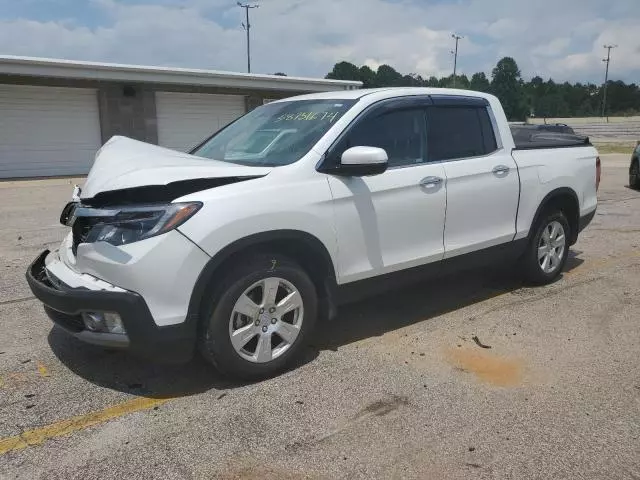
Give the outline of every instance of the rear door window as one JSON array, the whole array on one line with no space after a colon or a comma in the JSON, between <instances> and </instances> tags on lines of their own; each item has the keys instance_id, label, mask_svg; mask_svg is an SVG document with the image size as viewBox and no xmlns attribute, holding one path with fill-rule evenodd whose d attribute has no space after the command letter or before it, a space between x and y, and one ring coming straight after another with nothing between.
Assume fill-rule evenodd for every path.
<instances>
[{"instance_id":1,"label":"rear door window","mask_svg":"<svg viewBox=\"0 0 640 480\"><path fill-rule=\"evenodd\" d=\"M480 156L489 154L497 149L495 134L486 108L471 106L433 106L428 109L427 130L427 140L429 160L433 161Z\"/></svg>"}]
</instances>

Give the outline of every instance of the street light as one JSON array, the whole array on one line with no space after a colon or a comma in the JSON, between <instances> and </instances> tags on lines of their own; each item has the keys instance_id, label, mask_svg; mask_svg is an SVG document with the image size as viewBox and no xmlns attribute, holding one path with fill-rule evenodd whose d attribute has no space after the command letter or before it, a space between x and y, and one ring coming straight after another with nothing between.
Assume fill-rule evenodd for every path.
<instances>
[{"instance_id":1,"label":"street light","mask_svg":"<svg viewBox=\"0 0 640 480\"><path fill-rule=\"evenodd\" d=\"M242 23L243 28L246 30L247 44L247 70L249 74L251 72L250 53L250 27L251 27L249 19L249 9L256 8L260 7L256 4L244 4L238 1L237 2L238 6L245 9L246 17L246 23Z\"/></svg>"},{"instance_id":2,"label":"street light","mask_svg":"<svg viewBox=\"0 0 640 480\"><path fill-rule=\"evenodd\" d=\"M607 91L608 79L608 75L610 60L611 49L619 47L618 45L604 45L603 48L607 49L607 58L601 60L606 63L605 78L603 89L602 110L602 117L605 118L606 109Z\"/></svg>"},{"instance_id":3,"label":"street light","mask_svg":"<svg viewBox=\"0 0 640 480\"><path fill-rule=\"evenodd\" d=\"M452 52L450 53L454 55L454 59L453 80L453 87L455 87L456 83L457 58L458 54L458 44L459 40L465 38L462 36L460 36L454 33L450 36L455 39L455 51L450 51Z\"/></svg>"}]
</instances>

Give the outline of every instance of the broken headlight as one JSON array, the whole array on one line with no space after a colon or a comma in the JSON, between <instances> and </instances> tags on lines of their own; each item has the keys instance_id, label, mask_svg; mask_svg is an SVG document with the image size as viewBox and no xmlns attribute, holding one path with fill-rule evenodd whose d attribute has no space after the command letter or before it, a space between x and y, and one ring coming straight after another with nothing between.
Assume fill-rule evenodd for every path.
<instances>
[{"instance_id":1,"label":"broken headlight","mask_svg":"<svg viewBox=\"0 0 640 480\"><path fill-rule=\"evenodd\" d=\"M177 203L162 205L155 205L135 206L103 209L79 208L74 212L74 228L76 223L91 222L87 233L79 243L90 243L103 241L116 246L127 244L165 233L178 227L191 217L201 208L202 204L198 202L191 202L187 203Z\"/></svg>"}]
</instances>

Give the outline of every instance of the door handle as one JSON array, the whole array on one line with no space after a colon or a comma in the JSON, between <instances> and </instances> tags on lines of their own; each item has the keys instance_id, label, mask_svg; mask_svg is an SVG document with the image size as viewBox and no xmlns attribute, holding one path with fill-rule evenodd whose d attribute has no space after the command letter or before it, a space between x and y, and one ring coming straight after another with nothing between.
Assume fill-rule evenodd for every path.
<instances>
[{"instance_id":1,"label":"door handle","mask_svg":"<svg viewBox=\"0 0 640 480\"><path fill-rule=\"evenodd\" d=\"M433 187L438 186L443 183L443 179L441 177L433 176L428 176L430 177L426 177L420 181L420 186L428 188L432 188Z\"/></svg>"},{"instance_id":2,"label":"door handle","mask_svg":"<svg viewBox=\"0 0 640 480\"><path fill-rule=\"evenodd\" d=\"M504 165L499 165L495 167L494 167L492 171L495 175L499 176L503 176L507 174L509 172L510 168Z\"/></svg>"}]
</instances>

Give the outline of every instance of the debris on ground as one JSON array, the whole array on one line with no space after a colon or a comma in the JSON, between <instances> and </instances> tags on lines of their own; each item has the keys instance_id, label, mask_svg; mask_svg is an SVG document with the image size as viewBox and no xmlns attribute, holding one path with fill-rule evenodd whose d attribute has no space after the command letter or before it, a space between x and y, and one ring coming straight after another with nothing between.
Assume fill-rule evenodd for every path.
<instances>
[{"instance_id":1,"label":"debris on ground","mask_svg":"<svg viewBox=\"0 0 640 480\"><path fill-rule=\"evenodd\" d=\"M488 349L492 348L491 346L483 344L479 339L478 337L474 335L472 338L477 345L482 348Z\"/></svg>"}]
</instances>

